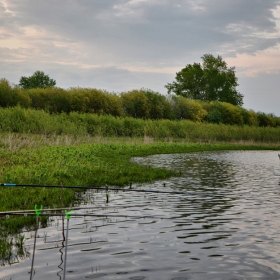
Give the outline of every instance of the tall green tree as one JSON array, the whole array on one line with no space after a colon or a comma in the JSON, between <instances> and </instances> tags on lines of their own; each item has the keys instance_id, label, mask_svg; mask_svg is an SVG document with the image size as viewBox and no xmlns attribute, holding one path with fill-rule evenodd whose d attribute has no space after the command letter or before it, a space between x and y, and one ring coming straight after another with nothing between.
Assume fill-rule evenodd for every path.
<instances>
[{"instance_id":1,"label":"tall green tree","mask_svg":"<svg viewBox=\"0 0 280 280\"><path fill-rule=\"evenodd\" d=\"M20 79L19 84L23 89L40 88L44 88L53 87L56 85L56 81L52 79L42 71L35 71L33 75L29 77L24 77L23 75Z\"/></svg>"},{"instance_id":2,"label":"tall green tree","mask_svg":"<svg viewBox=\"0 0 280 280\"><path fill-rule=\"evenodd\" d=\"M238 85L237 80L238 80L235 74L235 67L228 67L226 62L219 56L215 57L209 53L202 56L202 64L199 63L189 64L179 72L176 75L174 83L169 83L165 86L170 94L172 92L178 95L181 95L190 99L195 99L211 101L217 100L218 101L232 103L230 104L241 106L243 105L243 95L238 92L236 88Z\"/></svg>"}]
</instances>

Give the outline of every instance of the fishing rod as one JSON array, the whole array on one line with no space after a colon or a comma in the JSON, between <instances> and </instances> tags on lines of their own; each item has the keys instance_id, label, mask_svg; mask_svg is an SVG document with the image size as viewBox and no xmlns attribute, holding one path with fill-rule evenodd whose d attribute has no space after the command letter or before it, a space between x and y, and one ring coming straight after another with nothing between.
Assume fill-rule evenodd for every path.
<instances>
[{"instance_id":1,"label":"fishing rod","mask_svg":"<svg viewBox=\"0 0 280 280\"><path fill-rule=\"evenodd\" d=\"M105 210L113 209L126 208L139 207L148 206L146 205L133 205L123 206L119 205L121 206L101 206L83 207L73 207L55 208L46 208L42 209L42 211L47 212L54 211L73 210L92 210L90 209ZM4 215L10 213L32 213L35 211L33 210L16 210L14 211L8 211L0 212L0 215Z\"/></svg>"},{"instance_id":2,"label":"fishing rod","mask_svg":"<svg viewBox=\"0 0 280 280\"><path fill-rule=\"evenodd\" d=\"M121 214L123 215L118 214L114 215L115 214L73 214L75 213L71 214L71 217L96 217L115 218L135 218L139 219L146 218L151 218L168 219L168 218L160 216L155 216L147 215L139 216L127 215ZM21 213L9 211L5 212L6 217L7 216L18 216L22 215L27 216L35 216L38 214L34 213ZM65 214L64 213L40 213L40 216L53 217L62 217L60 216Z\"/></svg>"},{"instance_id":3,"label":"fishing rod","mask_svg":"<svg viewBox=\"0 0 280 280\"><path fill-rule=\"evenodd\" d=\"M197 193L191 194L193 193L174 191L165 191L151 190L133 189L130 184L130 189L124 188L118 188L106 187L86 186L71 186L51 185L31 184L24 184L4 183L0 183L0 186L13 187L22 187L43 188L57 188L64 189L62 188L71 189L82 189L86 190L87 189L91 189L108 191L112 191L133 192L141 192L148 193L171 194L192 195L199 195ZM207 196L207 195L211 195L213 194L209 194L205 193L207 194L199 194L200 195ZM215 194L215 196L221 196L223 195L219 195Z\"/></svg>"},{"instance_id":4,"label":"fishing rod","mask_svg":"<svg viewBox=\"0 0 280 280\"><path fill-rule=\"evenodd\" d=\"M142 192L157 193L176 194L189 194L185 192L179 192L177 191L173 192L165 191L149 190L145 190L133 189L130 187L129 189L121 188L104 187L88 186L71 186L51 185L31 184L22 184L4 183L0 183L0 186L13 187L21 187L48 188L59 188L78 189L92 189L110 191L123 191L123 192L127 191Z\"/></svg>"}]
</instances>

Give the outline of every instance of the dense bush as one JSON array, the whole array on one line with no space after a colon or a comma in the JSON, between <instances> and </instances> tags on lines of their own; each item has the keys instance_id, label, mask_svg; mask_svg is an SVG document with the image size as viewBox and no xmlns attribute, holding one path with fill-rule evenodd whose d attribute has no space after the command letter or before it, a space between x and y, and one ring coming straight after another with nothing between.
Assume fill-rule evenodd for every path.
<instances>
[{"instance_id":1,"label":"dense bush","mask_svg":"<svg viewBox=\"0 0 280 280\"><path fill-rule=\"evenodd\" d=\"M134 90L129 92L123 93L121 93L121 99L122 99L125 116L131 116L136 118L140 118L147 119L150 117L150 112L151 108L150 106L148 97L145 95L144 91Z\"/></svg>"},{"instance_id":2,"label":"dense bush","mask_svg":"<svg viewBox=\"0 0 280 280\"><path fill-rule=\"evenodd\" d=\"M170 119L171 117L171 105L167 98L164 96L159 94L159 93L152 91L148 89L144 89L146 90L142 90L142 91L148 99L150 112L149 110L149 118L152 119Z\"/></svg>"},{"instance_id":3,"label":"dense bush","mask_svg":"<svg viewBox=\"0 0 280 280\"><path fill-rule=\"evenodd\" d=\"M29 107L31 104L31 100L28 94L27 93L16 86L13 87L6 79L0 79L0 106L3 107L9 107L19 105L23 107Z\"/></svg>"},{"instance_id":4,"label":"dense bush","mask_svg":"<svg viewBox=\"0 0 280 280\"><path fill-rule=\"evenodd\" d=\"M197 102L193 100L191 100L181 96L173 96L172 99L173 103L172 105L173 113L176 119L180 120L181 119L188 119L194 121L201 121L205 119L207 115L207 111L203 109L201 105Z\"/></svg>"},{"instance_id":5,"label":"dense bush","mask_svg":"<svg viewBox=\"0 0 280 280\"><path fill-rule=\"evenodd\" d=\"M259 124L259 122L258 118L257 113L256 113L252 110L246 110L242 108L241 111L241 113L243 118L244 124L249 125L258 126Z\"/></svg>"},{"instance_id":6,"label":"dense bush","mask_svg":"<svg viewBox=\"0 0 280 280\"><path fill-rule=\"evenodd\" d=\"M207 121L210 123L215 123L217 124L222 123L224 122L223 117L221 112L218 108L214 108L208 113L207 117Z\"/></svg>"},{"instance_id":7,"label":"dense bush","mask_svg":"<svg viewBox=\"0 0 280 280\"><path fill-rule=\"evenodd\" d=\"M31 99L32 103L31 104L32 108L38 109L42 109L50 113L63 113L61 112L69 113L71 109L70 104L70 98L69 94L66 90L59 88L51 87L46 89L42 88L30 89L26 90L27 93Z\"/></svg>"},{"instance_id":8,"label":"dense bush","mask_svg":"<svg viewBox=\"0 0 280 280\"><path fill-rule=\"evenodd\" d=\"M72 88L68 91L70 94L70 98L71 110L72 112L91 113L95 113L101 115L106 114L116 116L123 116L123 107L122 102L120 98L114 94L111 94L106 91L102 90L87 88Z\"/></svg>"},{"instance_id":9,"label":"dense bush","mask_svg":"<svg viewBox=\"0 0 280 280\"><path fill-rule=\"evenodd\" d=\"M215 101L210 102L197 100L191 100L181 96L171 95L165 96L148 89L134 90L117 94L93 88L71 88L66 90L61 88L54 87L44 88L23 89L17 86L13 86L5 79L0 79L0 108L20 106L26 108L32 108L45 111L52 114L59 114L64 113L68 114L72 112L83 113L91 113L99 115L110 115L116 117L130 117L134 118L158 120L164 119L173 120L190 120L196 122L207 122L215 124L245 125L267 127L280 127L280 118L272 114L267 114L245 109L225 102Z\"/></svg>"},{"instance_id":10,"label":"dense bush","mask_svg":"<svg viewBox=\"0 0 280 280\"><path fill-rule=\"evenodd\" d=\"M232 104L224 102L221 102L221 111L222 115L223 123L233 125L243 125L244 123L242 113L242 111L240 107L232 105Z\"/></svg>"},{"instance_id":11,"label":"dense bush","mask_svg":"<svg viewBox=\"0 0 280 280\"><path fill-rule=\"evenodd\" d=\"M207 117L207 121L211 123L221 123L233 125L240 125L244 124L244 122L242 112L243 109L237 106L224 102L212 101L205 103L207 102L202 103L203 108L208 112Z\"/></svg>"},{"instance_id":12,"label":"dense bush","mask_svg":"<svg viewBox=\"0 0 280 280\"><path fill-rule=\"evenodd\" d=\"M162 119L167 118L167 119L171 117L171 105L165 96L161 95L158 93L148 89L143 89L139 90L134 90L127 92L121 93L120 97L123 103L124 115L138 118L147 119Z\"/></svg>"},{"instance_id":13,"label":"dense bush","mask_svg":"<svg viewBox=\"0 0 280 280\"><path fill-rule=\"evenodd\" d=\"M259 126L264 127L270 126L271 127L276 127L277 122L276 121L276 117L272 114L266 114L261 112L257 112L257 115Z\"/></svg>"}]
</instances>

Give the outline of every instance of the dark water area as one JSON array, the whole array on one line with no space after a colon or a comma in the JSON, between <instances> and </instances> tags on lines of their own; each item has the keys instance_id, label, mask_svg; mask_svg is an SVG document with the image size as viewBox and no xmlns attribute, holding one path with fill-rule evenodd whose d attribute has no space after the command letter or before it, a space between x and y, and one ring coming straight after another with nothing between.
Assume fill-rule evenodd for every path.
<instances>
[{"instance_id":1,"label":"dark water area","mask_svg":"<svg viewBox=\"0 0 280 280\"><path fill-rule=\"evenodd\" d=\"M124 192L110 192L109 203L106 203L106 196L104 192L89 191L85 193L83 207L100 207L97 209L75 210L75 213L86 214L106 214L108 217L72 217L69 222L66 279L100 279L104 280L119 279L164 279L169 280L198 279L280 279L280 162L275 151L223 151L221 152L205 152L188 154L156 155L143 158L134 158L133 161L143 165L166 168L182 172L182 176L149 184L133 185L133 188L169 191L185 191L186 195L176 195ZM38 232L34 262L35 273L32 279L63 279L66 221L60 217L53 217L48 228L40 228ZM2 263L0 270L0 279L30 279L31 256L30 258L14 258L12 264ZM24 249L32 254L34 239L34 232L24 232L26 240Z\"/></svg>"}]
</instances>

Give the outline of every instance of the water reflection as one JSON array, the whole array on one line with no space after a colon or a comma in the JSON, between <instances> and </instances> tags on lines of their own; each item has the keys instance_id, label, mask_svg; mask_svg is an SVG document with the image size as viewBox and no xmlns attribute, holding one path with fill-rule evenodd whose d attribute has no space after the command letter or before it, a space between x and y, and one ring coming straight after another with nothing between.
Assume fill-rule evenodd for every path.
<instances>
[{"instance_id":1,"label":"water reflection","mask_svg":"<svg viewBox=\"0 0 280 280\"><path fill-rule=\"evenodd\" d=\"M18 263L30 257L30 253L27 249L25 245L25 236L21 234L17 234L13 236L1 237L0 240L0 266L10 265Z\"/></svg>"},{"instance_id":2,"label":"water reflection","mask_svg":"<svg viewBox=\"0 0 280 280\"><path fill-rule=\"evenodd\" d=\"M109 206L106 202L106 193L90 191L85 194L83 206L101 205L98 213L108 214L165 216L165 219L151 218L142 219L118 217L108 219L97 217L71 218L70 222L67 264L67 279L164 279L280 279L279 251L277 247L280 242L279 209L280 198L279 193L279 181L280 167L278 158L274 152L264 151L260 152L224 152L169 155L161 155L134 159L137 163L151 166L168 168L181 171L182 177L141 185L136 185L132 187L148 189L186 191L188 195L172 195L111 192ZM46 239L38 238L36 257L36 274L34 279L61 279L65 238L62 218L56 218L45 231ZM26 260L16 266L6 267L0 271L0 277L13 276L17 279L25 279L30 260ZM97 213L97 210L82 210L82 213ZM25 245L32 244L31 239Z\"/></svg>"},{"instance_id":3,"label":"water reflection","mask_svg":"<svg viewBox=\"0 0 280 280\"><path fill-rule=\"evenodd\" d=\"M236 230L216 230L221 224L229 222L232 218L227 219L223 218L225 212L234 206L234 201L239 197L233 196L229 197L228 190L224 192L223 189L227 186L229 179L235 177L237 172L231 162L223 161L217 164L217 158L205 157L203 153L198 153L191 155L180 154L174 155L157 155L152 157L135 159L134 160L142 164L157 167L166 167L173 170L179 171L183 174L182 178L173 180L172 188L187 191L194 195L189 197L187 196L180 199L180 203L173 209L177 214L175 226L180 228L175 230L185 232L176 238L187 239L184 243L188 244L203 243L208 243L212 241L227 238L233 234ZM235 182L230 187L236 187L239 182ZM208 238L207 236L215 233L215 237ZM192 224L190 227L189 220L192 220ZM219 255L210 255L214 257ZM186 226L188 230L186 233Z\"/></svg>"},{"instance_id":4,"label":"water reflection","mask_svg":"<svg viewBox=\"0 0 280 280\"><path fill-rule=\"evenodd\" d=\"M63 267L64 258L63 255L63 251L65 247L65 238L64 221L64 216L62 216L62 237L61 246L59 250L60 256L60 261L61 261L59 265L58 266L58 267L60 271L57 272L57 276L58 276L60 280L62 279Z\"/></svg>"}]
</instances>

